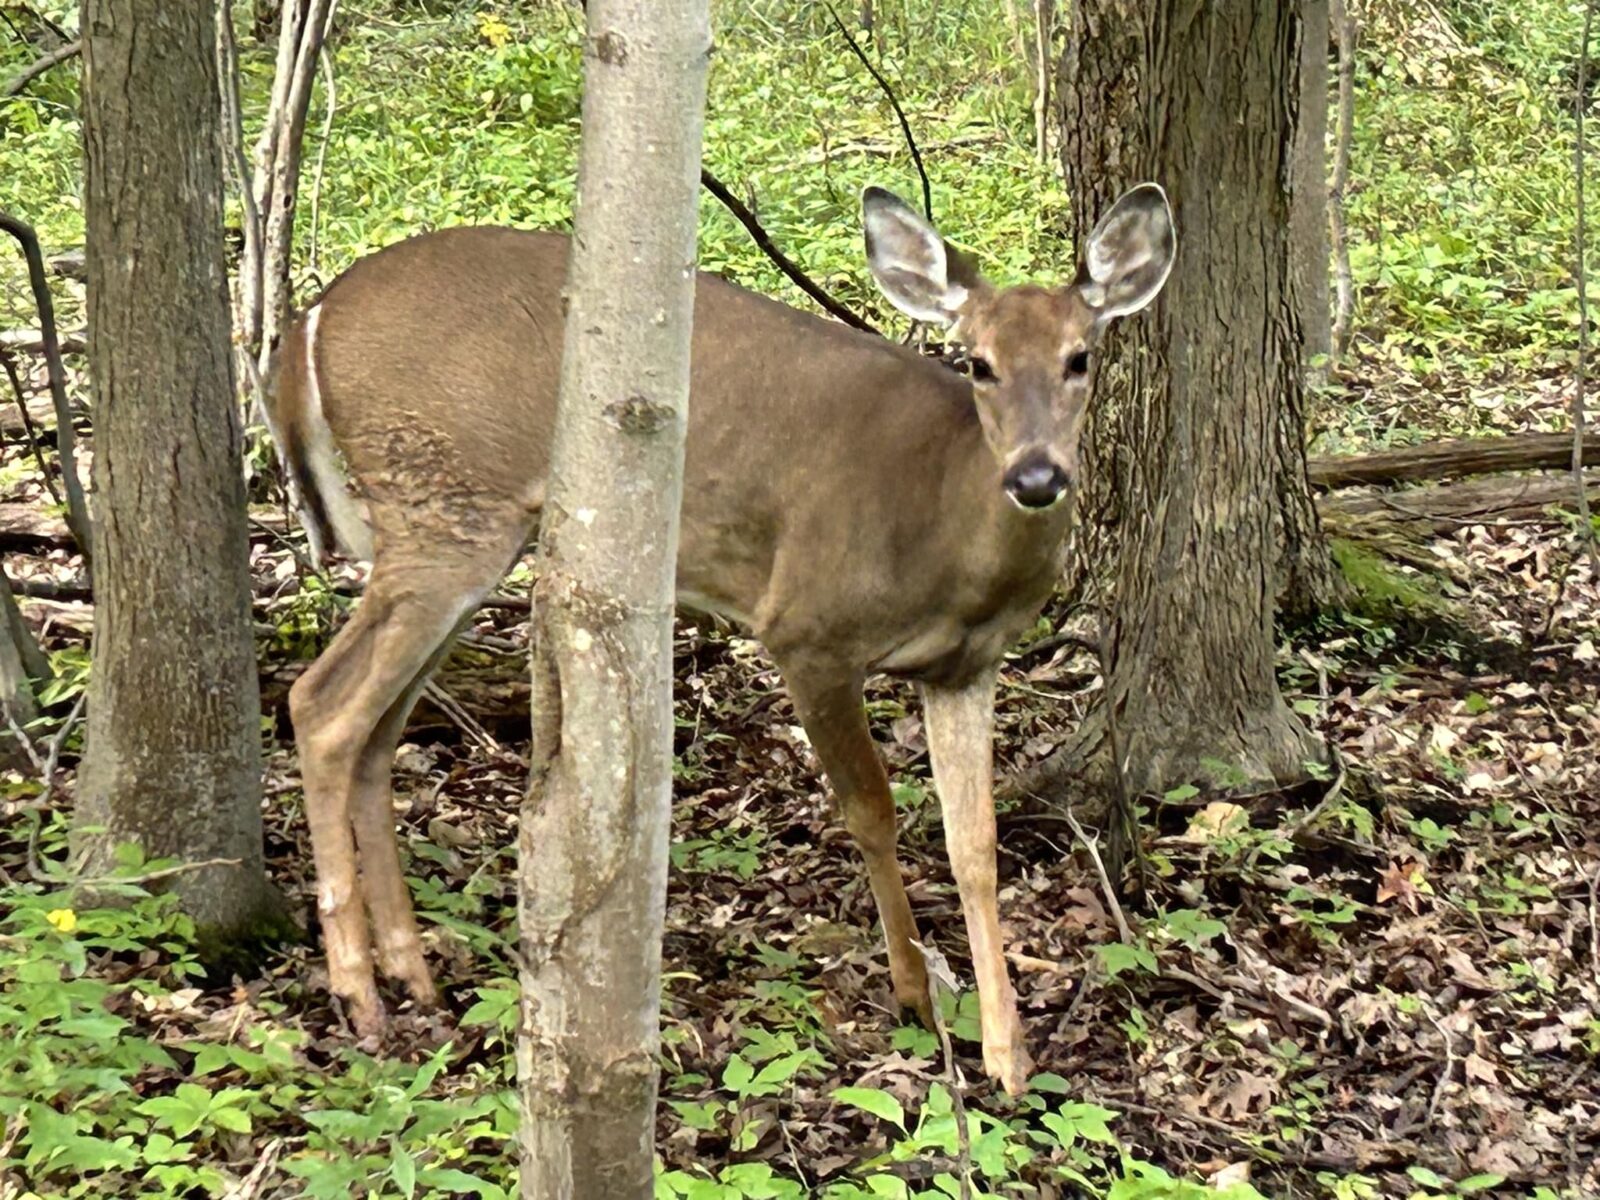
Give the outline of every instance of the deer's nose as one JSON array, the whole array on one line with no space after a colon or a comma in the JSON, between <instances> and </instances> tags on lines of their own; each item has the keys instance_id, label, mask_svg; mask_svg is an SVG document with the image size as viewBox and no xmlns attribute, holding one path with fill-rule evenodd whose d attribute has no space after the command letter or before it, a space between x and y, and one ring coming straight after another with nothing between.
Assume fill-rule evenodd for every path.
<instances>
[{"instance_id":1,"label":"deer's nose","mask_svg":"<svg viewBox=\"0 0 1600 1200\"><path fill-rule=\"evenodd\" d=\"M1062 468L1043 454L1024 458L1006 472L1004 486L1009 496L1021 507L1027 509L1039 509L1048 508L1059 500L1070 484L1070 478Z\"/></svg>"},{"instance_id":2,"label":"deer's nose","mask_svg":"<svg viewBox=\"0 0 1600 1200\"><path fill-rule=\"evenodd\" d=\"M1023 509L1047 509L1059 499L1072 481L1062 469L1041 453L1022 460L1005 473L1005 490Z\"/></svg>"}]
</instances>

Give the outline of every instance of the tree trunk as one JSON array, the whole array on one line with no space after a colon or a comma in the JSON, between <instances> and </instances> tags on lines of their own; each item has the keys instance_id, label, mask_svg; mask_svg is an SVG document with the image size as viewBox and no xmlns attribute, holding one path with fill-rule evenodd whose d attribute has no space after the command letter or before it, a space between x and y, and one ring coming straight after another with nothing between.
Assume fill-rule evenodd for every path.
<instances>
[{"instance_id":1,"label":"tree trunk","mask_svg":"<svg viewBox=\"0 0 1600 1200\"><path fill-rule=\"evenodd\" d=\"M227 954L276 928L280 914L262 863L259 705L251 627L245 504L230 364L228 303L223 253L213 16L209 5L170 5L157 0L86 0L82 22L85 45L84 125L91 376L93 380L96 610L85 757L78 779L77 824L104 830L84 837L91 873L106 869L115 844L137 842L148 857L237 861L182 872L171 879L210 954Z\"/></svg>"},{"instance_id":2,"label":"tree trunk","mask_svg":"<svg viewBox=\"0 0 1600 1200\"><path fill-rule=\"evenodd\" d=\"M589 0L579 186L560 397L534 595L533 766L520 826L523 1015L517 1053L523 1116L521 1186L525 1200L645 1200L653 1194L653 1135L657 1074L660 957L670 827L672 714L671 621L687 407L699 162L710 33L707 1Z\"/></svg>"},{"instance_id":3,"label":"tree trunk","mask_svg":"<svg viewBox=\"0 0 1600 1200\"><path fill-rule=\"evenodd\" d=\"M20 769L31 766L23 739L11 731L10 723L24 731L39 715L34 686L51 678L50 663L23 618L16 602L9 576L0 568L0 662L0 708L7 719L7 729L0 733L0 765Z\"/></svg>"},{"instance_id":4,"label":"tree trunk","mask_svg":"<svg viewBox=\"0 0 1600 1200\"><path fill-rule=\"evenodd\" d=\"M1303 25L1301 33L1301 81L1294 135L1290 204L1292 280L1298 304L1303 342L1304 361L1313 382L1324 377L1331 354L1327 136L1329 100L1329 0L1303 0Z\"/></svg>"},{"instance_id":5,"label":"tree trunk","mask_svg":"<svg viewBox=\"0 0 1600 1200\"><path fill-rule=\"evenodd\" d=\"M1321 750L1279 695L1273 665L1275 597L1324 593L1333 577L1307 482L1303 442L1303 356L1294 287L1289 182L1301 81L1304 0L1195 5L1171 0L1079 0L1061 71L1062 163L1082 229L1127 185L1150 178L1169 189L1178 224L1178 260L1164 296L1145 317L1121 324L1100 356L1099 412L1088 443L1088 476L1095 481L1078 550L1086 570L1113 563L1107 705L1028 785L1057 791L1080 770L1103 779L1111 708L1130 787L1141 792L1208 777L1207 760L1228 763L1236 778L1297 780Z\"/></svg>"},{"instance_id":6,"label":"tree trunk","mask_svg":"<svg viewBox=\"0 0 1600 1200\"><path fill-rule=\"evenodd\" d=\"M1354 81L1357 25L1349 10L1348 0L1330 0L1330 19L1338 47L1338 79L1335 134L1328 199L1328 225L1334 263L1336 298L1330 333L1332 351L1335 364L1348 353L1353 328L1354 296L1344 204L1348 182L1353 125Z\"/></svg>"}]
</instances>

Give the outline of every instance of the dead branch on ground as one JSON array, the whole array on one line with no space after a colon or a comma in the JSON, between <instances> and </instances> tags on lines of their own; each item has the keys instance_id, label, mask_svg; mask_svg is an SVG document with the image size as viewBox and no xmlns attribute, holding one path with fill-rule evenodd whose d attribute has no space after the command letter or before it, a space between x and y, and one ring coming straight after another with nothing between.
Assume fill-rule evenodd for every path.
<instances>
[{"instance_id":1,"label":"dead branch on ground","mask_svg":"<svg viewBox=\"0 0 1600 1200\"><path fill-rule=\"evenodd\" d=\"M1507 479L1498 478L1441 484L1395 492L1339 493L1319 497L1318 510L1330 534L1359 538L1377 525L1421 525L1436 534L1447 534L1469 525L1553 523L1549 510L1572 507L1574 486L1570 476L1565 475ZM1584 488L1589 498L1600 500L1600 471L1592 471L1585 477Z\"/></svg>"},{"instance_id":2,"label":"dead branch on ground","mask_svg":"<svg viewBox=\"0 0 1600 1200\"><path fill-rule=\"evenodd\" d=\"M1435 480L1512 471L1569 468L1573 451L1572 435L1558 433L1517 435L1432 442L1352 456L1319 456L1308 460L1308 474L1312 485L1329 488ZM1585 453L1592 457L1600 452L1600 435L1590 434L1581 442Z\"/></svg>"}]
</instances>

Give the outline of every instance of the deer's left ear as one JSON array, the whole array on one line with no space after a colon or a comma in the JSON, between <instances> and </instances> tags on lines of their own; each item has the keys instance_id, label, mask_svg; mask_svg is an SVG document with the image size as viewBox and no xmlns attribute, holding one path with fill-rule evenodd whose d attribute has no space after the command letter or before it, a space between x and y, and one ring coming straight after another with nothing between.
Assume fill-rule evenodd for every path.
<instances>
[{"instance_id":1,"label":"deer's left ear","mask_svg":"<svg viewBox=\"0 0 1600 1200\"><path fill-rule=\"evenodd\" d=\"M875 282L898 309L915 320L945 326L955 323L969 299L985 284L970 257L945 242L936 229L900 198L882 188L867 187L862 198L867 260Z\"/></svg>"},{"instance_id":2,"label":"deer's left ear","mask_svg":"<svg viewBox=\"0 0 1600 1200\"><path fill-rule=\"evenodd\" d=\"M1096 225L1086 244L1079 292L1097 311L1101 323L1140 311L1159 294L1171 271L1176 256L1176 236L1172 212L1163 188L1153 183L1143 183L1125 192Z\"/></svg>"}]
</instances>

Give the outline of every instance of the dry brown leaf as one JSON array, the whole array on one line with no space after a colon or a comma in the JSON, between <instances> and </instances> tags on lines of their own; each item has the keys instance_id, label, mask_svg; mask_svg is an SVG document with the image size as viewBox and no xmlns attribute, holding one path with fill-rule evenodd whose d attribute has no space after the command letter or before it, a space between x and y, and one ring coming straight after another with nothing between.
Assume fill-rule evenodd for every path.
<instances>
[{"instance_id":1,"label":"dry brown leaf","mask_svg":"<svg viewBox=\"0 0 1600 1200\"><path fill-rule=\"evenodd\" d=\"M1375 901L1380 905L1392 900L1399 900L1410 912L1417 913L1424 880L1424 869L1420 863L1410 862L1403 864L1392 862L1379 876L1380 882Z\"/></svg>"}]
</instances>

